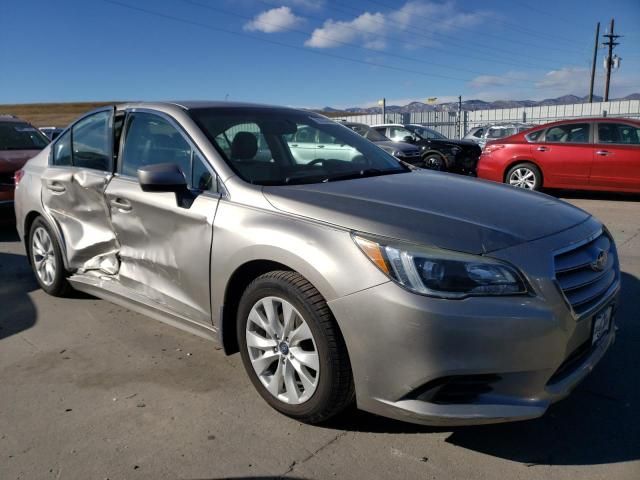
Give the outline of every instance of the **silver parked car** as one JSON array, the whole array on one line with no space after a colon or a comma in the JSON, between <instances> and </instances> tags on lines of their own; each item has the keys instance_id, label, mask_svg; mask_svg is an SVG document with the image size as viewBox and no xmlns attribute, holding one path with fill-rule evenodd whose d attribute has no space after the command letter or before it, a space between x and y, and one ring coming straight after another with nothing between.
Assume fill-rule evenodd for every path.
<instances>
[{"instance_id":1,"label":"silver parked car","mask_svg":"<svg viewBox=\"0 0 640 480\"><path fill-rule=\"evenodd\" d=\"M323 422L355 401L362 410L423 424L473 424L527 419L542 415L551 403L565 397L593 368L614 340L620 276L615 244L603 225L584 211L541 194L439 172L407 169L392 156L354 132L318 114L290 109L223 102L171 104L136 103L98 110L79 119L24 167L16 191L17 226L40 287L52 295L65 295L72 288L93 294L221 343L228 354L240 351L245 368L260 395L278 411L306 422ZM302 130L313 138L332 137L334 145L344 145L339 157L314 155L312 159L298 157L292 149ZM504 206L527 215L505 214Z\"/></svg>"},{"instance_id":2,"label":"silver parked car","mask_svg":"<svg viewBox=\"0 0 640 480\"><path fill-rule=\"evenodd\" d=\"M498 124L485 127L482 135L476 143L482 148L486 146L487 142L514 135L534 127L536 124L516 123L509 123L505 124Z\"/></svg>"}]
</instances>

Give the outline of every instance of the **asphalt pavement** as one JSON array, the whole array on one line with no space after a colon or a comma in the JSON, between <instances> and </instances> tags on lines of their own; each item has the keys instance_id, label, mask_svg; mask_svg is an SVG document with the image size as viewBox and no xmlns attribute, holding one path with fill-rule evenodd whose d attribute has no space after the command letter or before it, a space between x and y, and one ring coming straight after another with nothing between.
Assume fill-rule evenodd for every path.
<instances>
[{"instance_id":1,"label":"asphalt pavement","mask_svg":"<svg viewBox=\"0 0 640 480\"><path fill-rule=\"evenodd\" d=\"M521 423L448 429L420 427L352 410L324 426L308 426L282 416L270 408L254 390L244 372L239 356L226 357L216 345L105 301L81 295L71 299L52 298L38 288L10 220L0 227L0 479L216 479L220 478L389 479L640 479L640 196L562 193L562 197L596 215L608 226L617 242L623 274L622 302L617 316L618 340L594 372L567 399L553 406L543 418Z\"/></svg>"}]
</instances>

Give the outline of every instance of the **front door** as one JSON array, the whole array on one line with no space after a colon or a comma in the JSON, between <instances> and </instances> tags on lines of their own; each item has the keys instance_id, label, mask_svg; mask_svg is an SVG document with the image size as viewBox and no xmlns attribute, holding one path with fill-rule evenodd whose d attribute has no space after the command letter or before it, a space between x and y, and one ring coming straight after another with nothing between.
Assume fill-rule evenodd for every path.
<instances>
[{"instance_id":1,"label":"front door","mask_svg":"<svg viewBox=\"0 0 640 480\"><path fill-rule=\"evenodd\" d=\"M107 187L106 195L111 214L111 219L120 247L119 254L120 260L119 279L122 285L135 291L169 312L199 323L211 326L210 297L210 262L213 221L219 199L216 176L204 158L172 119L155 113L135 111L128 114L116 174ZM181 168L187 180L191 194L186 200L171 192L143 192L137 180L137 168L159 163L173 163Z\"/></svg>"},{"instance_id":2,"label":"front door","mask_svg":"<svg viewBox=\"0 0 640 480\"><path fill-rule=\"evenodd\" d=\"M542 167L544 176L544 184L550 186L564 187L569 188L588 185L593 159L593 145L591 141L591 125L587 123L568 123L551 127L546 132L544 142L534 144L531 148L531 153L535 161Z\"/></svg>"},{"instance_id":3,"label":"front door","mask_svg":"<svg viewBox=\"0 0 640 480\"><path fill-rule=\"evenodd\" d=\"M64 251L69 267L73 269L90 269L111 268L118 245L112 229L104 195L104 191L113 171L113 130L114 108L109 108L89 115L76 123L63 135L57 138L51 149L50 164L41 177L42 185L42 200L45 211L51 216L62 233Z\"/></svg>"},{"instance_id":4,"label":"front door","mask_svg":"<svg viewBox=\"0 0 640 480\"><path fill-rule=\"evenodd\" d=\"M597 187L614 188L635 191L640 191L640 127L620 122L599 122L597 130L596 143L594 149L593 167L591 173L590 184Z\"/></svg>"}]
</instances>

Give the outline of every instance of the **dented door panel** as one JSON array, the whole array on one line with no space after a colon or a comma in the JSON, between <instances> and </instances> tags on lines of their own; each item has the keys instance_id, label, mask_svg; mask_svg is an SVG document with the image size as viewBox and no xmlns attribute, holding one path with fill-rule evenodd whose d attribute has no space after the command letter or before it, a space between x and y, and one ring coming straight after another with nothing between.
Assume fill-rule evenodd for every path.
<instances>
[{"instance_id":1,"label":"dented door panel","mask_svg":"<svg viewBox=\"0 0 640 480\"><path fill-rule=\"evenodd\" d=\"M212 226L218 202L217 196L200 194L189 208L178 207L175 194L166 192L143 192L137 181L131 178L115 176L110 182L106 192L107 201L110 208L112 222L120 247L119 253L120 265L118 279L122 286L129 288L158 304L163 308L207 325L211 326L209 269L212 237Z\"/></svg>"},{"instance_id":2,"label":"dented door panel","mask_svg":"<svg viewBox=\"0 0 640 480\"><path fill-rule=\"evenodd\" d=\"M42 185L42 202L45 210L57 224L64 240L62 246L70 269L90 269L113 264L118 245L110 220L104 194L105 188L111 177L111 173L68 167L47 168L41 177ZM114 267L106 268L112 272Z\"/></svg>"}]
</instances>

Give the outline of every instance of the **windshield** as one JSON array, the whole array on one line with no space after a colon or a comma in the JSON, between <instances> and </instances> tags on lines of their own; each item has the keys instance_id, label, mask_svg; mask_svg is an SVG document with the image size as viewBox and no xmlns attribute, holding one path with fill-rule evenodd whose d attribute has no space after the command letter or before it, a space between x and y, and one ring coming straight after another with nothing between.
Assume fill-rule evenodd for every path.
<instances>
[{"instance_id":1,"label":"windshield","mask_svg":"<svg viewBox=\"0 0 640 480\"><path fill-rule=\"evenodd\" d=\"M517 127L507 127L503 128L492 128L488 130L487 137L489 138L496 139L505 137L513 135L519 132L518 131Z\"/></svg>"},{"instance_id":2,"label":"windshield","mask_svg":"<svg viewBox=\"0 0 640 480\"><path fill-rule=\"evenodd\" d=\"M360 135L364 137L373 142L385 141L389 141L389 139L381 133L365 124L345 124L346 127L351 129Z\"/></svg>"},{"instance_id":3,"label":"windshield","mask_svg":"<svg viewBox=\"0 0 640 480\"><path fill-rule=\"evenodd\" d=\"M305 183L317 183L407 172L410 171L396 159L348 128L319 115L294 111L258 108L254 109L222 108L210 109L190 109L191 116L217 148L231 168L247 182L260 185L289 185Z\"/></svg>"},{"instance_id":4,"label":"windshield","mask_svg":"<svg viewBox=\"0 0 640 480\"><path fill-rule=\"evenodd\" d=\"M406 127L420 137L424 139L446 139L447 137L434 130L425 127L417 126L410 126L412 125Z\"/></svg>"},{"instance_id":5,"label":"windshield","mask_svg":"<svg viewBox=\"0 0 640 480\"><path fill-rule=\"evenodd\" d=\"M27 123L11 122L0 122L0 150L42 150L48 143L47 138L39 131Z\"/></svg>"}]
</instances>

